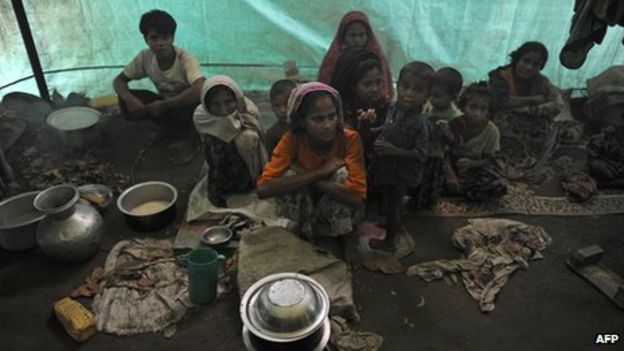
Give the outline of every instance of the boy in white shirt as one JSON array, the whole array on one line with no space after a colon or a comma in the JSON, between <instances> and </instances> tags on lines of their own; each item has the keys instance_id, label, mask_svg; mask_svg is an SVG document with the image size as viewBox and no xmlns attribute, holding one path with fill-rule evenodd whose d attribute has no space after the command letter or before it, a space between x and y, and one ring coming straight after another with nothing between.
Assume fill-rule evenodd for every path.
<instances>
[{"instance_id":1,"label":"boy in white shirt","mask_svg":"<svg viewBox=\"0 0 624 351\"><path fill-rule=\"evenodd\" d=\"M199 63L190 53L173 45L175 31L177 26L172 16L162 10L152 10L142 15L139 27L148 46L135 57L113 81L113 86L119 98L120 107L123 114L129 120L149 119L163 125L164 131L175 133L175 131L183 130L188 133L195 133L192 121L192 115L200 100L200 94L204 80ZM180 152L169 159L174 163L185 163L190 161L195 155L197 147L189 146L179 142L172 145ZM131 90L128 86L129 81L148 77L154 84L159 94L146 90ZM196 140L198 136L193 136L191 140ZM192 148L183 152L185 148Z\"/></svg>"}]
</instances>

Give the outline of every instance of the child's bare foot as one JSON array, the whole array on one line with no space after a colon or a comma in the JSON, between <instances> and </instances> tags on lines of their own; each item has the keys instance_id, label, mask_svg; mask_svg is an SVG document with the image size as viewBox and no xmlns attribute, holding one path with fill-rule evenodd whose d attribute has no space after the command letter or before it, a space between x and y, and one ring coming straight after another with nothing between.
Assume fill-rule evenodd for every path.
<instances>
[{"instance_id":1,"label":"child's bare foot","mask_svg":"<svg viewBox=\"0 0 624 351\"><path fill-rule=\"evenodd\" d=\"M370 240L368 245L372 248L370 249L378 250L393 254L397 251L397 248L395 240L391 240L385 239L387 240Z\"/></svg>"}]
</instances>

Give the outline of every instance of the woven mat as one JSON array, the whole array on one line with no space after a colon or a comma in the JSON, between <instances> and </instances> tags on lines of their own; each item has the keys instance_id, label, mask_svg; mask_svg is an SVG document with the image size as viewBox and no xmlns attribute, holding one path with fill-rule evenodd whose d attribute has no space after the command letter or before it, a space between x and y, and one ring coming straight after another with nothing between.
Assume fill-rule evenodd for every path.
<instances>
[{"instance_id":1,"label":"woven mat","mask_svg":"<svg viewBox=\"0 0 624 351\"><path fill-rule=\"evenodd\" d=\"M544 215L567 216L587 216L624 213L624 194L599 194L584 203L577 203L571 202L565 197L557 197L537 196L526 184L516 183L509 186L509 193L497 202L485 203L470 203L460 198L441 198L435 209L427 211L420 211L419 214L427 216L448 217L467 217L503 214Z\"/></svg>"}]
</instances>

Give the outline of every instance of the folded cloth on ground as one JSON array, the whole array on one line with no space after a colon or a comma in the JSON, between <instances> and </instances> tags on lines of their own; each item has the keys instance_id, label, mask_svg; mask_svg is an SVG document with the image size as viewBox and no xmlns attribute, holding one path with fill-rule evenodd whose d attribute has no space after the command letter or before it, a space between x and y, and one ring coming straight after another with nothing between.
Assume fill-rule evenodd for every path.
<instances>
[{"instance_id":1,"label":"folded cloth on ground","mask_svg":"<svg viewBox=\"0 0 624 351\"><path fill-rule=\"evenodd\" d=\"M588 200L593 196L598 193L597 184L590 176L583 172L569 172L561 176L561 185L568 199L574 202L584 202Z\"/></svg>"},{"instance_id":2,"label":"folded cloth on ground","mask_svg":"<svg viewBox=\"0 0 624 351\"><path fill-rule=\"evenodd\" d=\"M146 239L144 240L122 240L114 246L106 260L101 286L103 291L94 297L92 308L96 315L97 330L118 335L129 335L147 332L158 332L167 330L169 336L176 323L182 319L191 303L188 294L188 280L186 270L176 265L171 240L160 240Z\"/></svg>"},{"instance_id":3,"label":"folded cloth on ground","mask_svg":"<svg viewBox=\"0 0 624 351\"><path fill-rule=\"evenodd\" d=\"M376 334L370 332L356 331L352 329L344 318L337 316L332 316L330 320L331 322L330 350L349 351L375 351L380 349L383 343L383 338Z\"/></svg>"},{"instance_id":4,"label":"folded cloth on ground","mask_svg":"<svg viewBox=\"0 0 624 351\"><path fill-rule=\"evenodd\" d=\"M504 219L487 218L469 219L469 225L463 227L456 230L452 238L453 245L457 247L463 251L461 258L454 260L439 260L418 264L408 268L407 275L417 275L427 281L437 280L456 273L462 275L462 280L469 294L477 301L482 312L492 311L495 307L494 300L496 295L505 284L513 272L519 269L527 269L529 260L542 258L541 252L550 246L552 242L551 236L541 227L528 225L521 222Z\"/></svg>"}]
</instances>

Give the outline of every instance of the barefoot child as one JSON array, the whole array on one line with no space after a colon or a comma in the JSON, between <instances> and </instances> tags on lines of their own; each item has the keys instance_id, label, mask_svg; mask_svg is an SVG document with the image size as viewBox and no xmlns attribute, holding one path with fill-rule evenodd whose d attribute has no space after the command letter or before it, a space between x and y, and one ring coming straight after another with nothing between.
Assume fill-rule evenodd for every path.
<instances>
[{"instance_id":1,"label":"barefoot child","mask_svg":"<svg viewBox=\"0 0 624 351\"><path fill-rule=\"evenodd\" d=\"M384 187L388 196L386 234L386 239L375 246L388 251L396 251L396 236L401 227L401 216L400 211L407 187L417 187L421 183L424 166L428 153L431 131L431 126L422 113L423 106L429 97L430 87L433 70L428 64L416 61L407 64L401 69L397 86L397 94L398 100L389 109L382 132L374 144L375 153L369 168L375 186Z\"/></svg>"},{"instance_id":2,"label":"barefoot child","mask_svg":"<svg viewBox=\"0 0 624 351\"><path fill-rule=\"evenodd\" d=\"M275 82L270 89L270 100L272 109L277 119L277 120L267 131L265 143L269 158L271 157L273 149L274 149L287 129L287 104L291 91L296 87L296 83L292 80L288 79L283 79Z\"/></svg>"},{"instance_id":3,"label":"barefoot child","mask_svg":"<svg viewBox=\"0 0 624 351\"><path fill-rule=\"evenodd\" d=\"M494 170L494 156L500 149L500 136L499 131L495 124L488 119L488 115L491 101L490 93L485 82L474 83L467 87L460 97L458 103L459 108L463 111L464 115L451 120L449 127L455 137L455 145L451 152L452 158L453 173L449 182L455 186L466 198L472 201L484 201L498 198L507 193L507 181Z\"/></svg>"}]
</instances>

